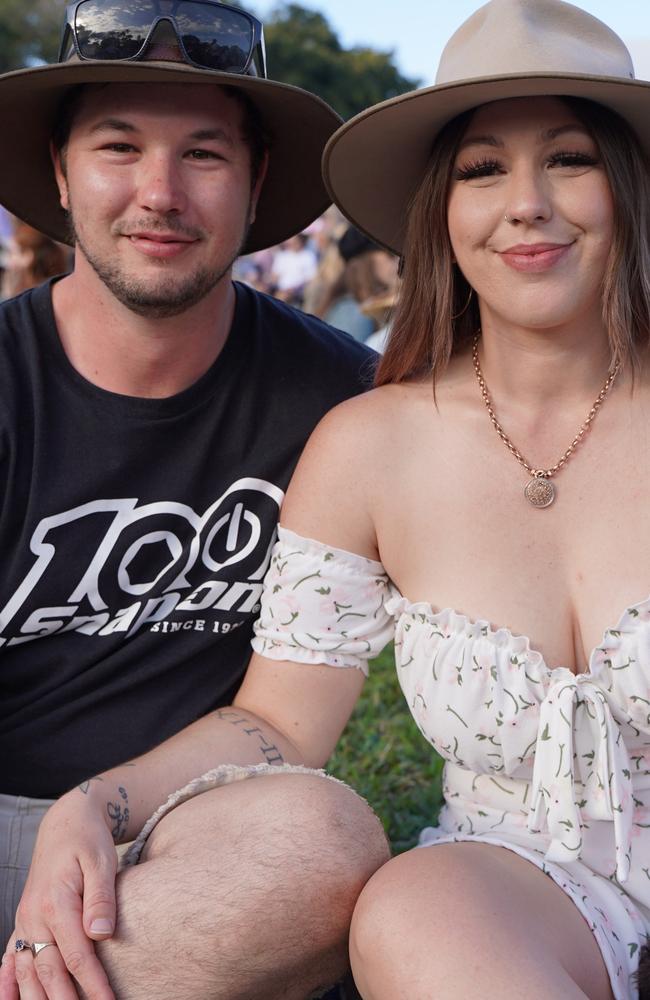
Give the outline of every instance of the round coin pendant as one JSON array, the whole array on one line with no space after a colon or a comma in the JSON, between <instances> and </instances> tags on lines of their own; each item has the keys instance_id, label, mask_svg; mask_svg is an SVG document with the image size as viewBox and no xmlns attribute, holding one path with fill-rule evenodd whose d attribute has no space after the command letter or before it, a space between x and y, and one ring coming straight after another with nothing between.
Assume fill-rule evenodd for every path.
<instances>
[{"instance_id":1,"label":"round coin pendant","mask_svg":"<svg viewBox=\"0 0 650 1000\"><path fill-rule=\"evenodd\" d=\"M541 476L536 476L530 480L526 485L524 491L526 498L533 507L544 508L552 504L555 498L555 489L552 483L548 478Z\"/></svg>"}]
</instances>

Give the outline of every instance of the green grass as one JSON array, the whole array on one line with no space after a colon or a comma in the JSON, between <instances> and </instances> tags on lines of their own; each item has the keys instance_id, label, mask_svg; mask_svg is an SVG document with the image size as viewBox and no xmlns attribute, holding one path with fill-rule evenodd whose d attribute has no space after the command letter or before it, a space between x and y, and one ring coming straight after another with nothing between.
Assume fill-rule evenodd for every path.
<instances>
[{"instance_id":1,"label":"green grass","mask_svg":"<svg viewBox=\"0 0 650 1000\"><path fill-rule=\"evenodd\" d=\"M328 771L351 785L368 800L383 822L394 851L398 853L414 846L421 828L435 823L442 800L441 781L442 762L421 734L411 716L398 683L394 663L393 650L390 646L370 666L370 677L366 684L361 698L328 766Z\"/></svg>"}]
</instances>

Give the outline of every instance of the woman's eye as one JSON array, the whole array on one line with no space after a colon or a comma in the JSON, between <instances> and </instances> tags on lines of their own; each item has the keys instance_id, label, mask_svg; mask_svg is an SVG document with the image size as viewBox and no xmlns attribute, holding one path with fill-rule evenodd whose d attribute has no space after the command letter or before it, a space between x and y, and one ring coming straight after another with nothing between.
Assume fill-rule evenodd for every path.
<instances>
[{"instance_id":1,"label":"woman's eye","mask_svg":"<svg viewBox=\"0 0 650 1000\"><path fill-rule=\"evenodd\" d=\"M484 158L476 161L465 164L456 168L454 174L455 179L461 181L477 178L493 176L501 171L501 167L497 160Z\"/></svg>"},{"instance_id":2,"label":"woman's eye","mask_svg":"<svg viewBox=\"0 0 650 1000\"><path fill-rule=\"evenodd\" d=\"M561 151L552 155L549 159L550 165L564 167L583 167L596 165L598 161L596 157L588 153L580 152L575 152Z\"/></svg>"}]
</instances>

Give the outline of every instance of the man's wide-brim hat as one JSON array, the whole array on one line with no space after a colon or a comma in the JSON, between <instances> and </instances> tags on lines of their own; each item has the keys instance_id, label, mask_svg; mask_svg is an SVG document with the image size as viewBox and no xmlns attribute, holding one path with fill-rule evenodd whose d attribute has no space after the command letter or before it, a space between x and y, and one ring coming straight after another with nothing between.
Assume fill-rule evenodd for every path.
<instances>
[{"instance_id":1,"label":"man's wide-brim hat","mask_svg":"<svg viewBox=\"0 0 650 1000\"><path fill-rule=\"evenodd\" d=\"M64 63L11 72L0 77L0 133L3 145L0 160L0 201L9 211L58 241L70 242L69 228L60 204L49 151L50 141L60 104L67 90L81 84L130 83L193 83L231 87L246 94L258 110L264 126L270 137L269 166L258 204L256 218L250 230L245 253L277 244L305 228L331 204L321 178L320 165L324 145L342 120L322 99L301 89L262 78L200 69L179 61L96 61L72 59Z\"/></svg>"},{"instance_id":2,"label":"man's wide-brim hat","mask_svg":"<svg viewBox=\"0 0 650 1000\"><path fill-rule=\"evenodd\" d=\"M325 182L334 201L358 228L390 250L402 252L409 205L425 173L436 135L449 120L482 104L503 99L542 96L575 96L598 102L615 111L630 124L650 157L650 83L636 80L629 52L619 37L602 22L574 5L556 0L492 0L476 11L452 36L442 55L435 85L385 101L357 115L338 130L325 149L323 164Z\"/></svg>"}]
</instances>

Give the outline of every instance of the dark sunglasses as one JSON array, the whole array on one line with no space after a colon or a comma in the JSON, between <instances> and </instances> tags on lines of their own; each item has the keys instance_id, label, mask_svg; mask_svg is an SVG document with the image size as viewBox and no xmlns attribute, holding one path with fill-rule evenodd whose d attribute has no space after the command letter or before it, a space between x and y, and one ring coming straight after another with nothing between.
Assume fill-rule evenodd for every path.
<instances>
[{"instance_id":1,"label":"dark sunglasses","mask_svg":"<svg viewBox=\"0 0 650 1000\"><path fill-rule=\"evenodd\" d=\"M184 59L189 63L200 68L236 74L266 77L266 64L262 23L257 18L237 8L211 0L88 0L78 0L68 6L58 62L64 62L75 53L83 60L136 60L141 58L159 24L171 26Z\"/></svg>"}]
</instances>

